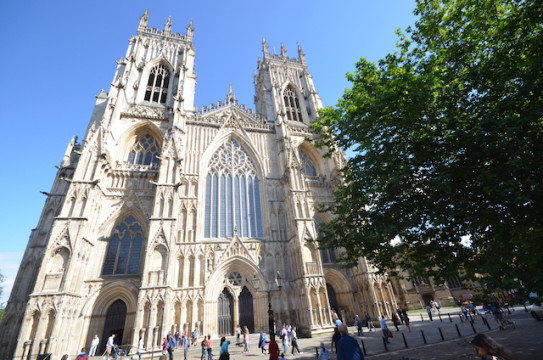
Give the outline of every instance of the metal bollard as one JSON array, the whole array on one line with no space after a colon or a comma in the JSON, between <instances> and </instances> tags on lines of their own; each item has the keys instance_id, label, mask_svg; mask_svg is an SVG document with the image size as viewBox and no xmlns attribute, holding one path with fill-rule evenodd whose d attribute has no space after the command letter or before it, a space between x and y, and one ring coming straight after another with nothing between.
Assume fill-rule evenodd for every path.
<instances>
[{"instance_id":1,"label":"metal bollard","mask_svg":"<svg viewBox=\"0 0 543 360\"><path fill-rule=\"evenodd\" d=\"M476 329L475 331L474 323L472 322L470 322L470 324L472 328L474 334L476 334Z\"/></svg>"},{"instance_id":2,"label":"metal bollard","mask_svg":"<svg viewBox=\"0 0 543 360\"><path fill-rule=\"evenodd\" d=\"M405 336L405 335L402 331L402 335L405 348L408 348L408 346Z\"/></svg>"},{"instance_id":3,"label":"metal bollard","mask_svg":"<svg viewBox=\"0 0 543 360\"><path fill-rule=\"evenodd\" d=\"M525 312L528 312L528 310L525 303L523 305L525 309Z\"/></svg>"},{"instance_id":4,"label":"metal bollard","mask_svg":"<svg viewBox=\"0 0 543 360\"><path fill-rule=\"evenodd\" d=\"M462 337L459 329L457 324L455 324L456 330L459 337L460 339Z\"/></svg>"},{"instance_id":5,"label":"metal bollard","mask_svg":"<svg viewBox=\"0 0 543 360\"><path fill-rule=\"evenodd\" d=\"M491 327L488 321L488 320L485 319L486 327L487 325L488 330L491 330Z\"/></svg>"},{"instance_id":6,"label":"metal bollard","mask_svg":"<svg viewBox=\"0 0 543 360\"><path fill-rule=\"evenodd\" d=\"M459 314L459 317L462 323L463 323L463 318L461 314Z\"/></svg>"},{"instance_id":7,"label":"metal bollard","mask_svg":"<svg viewBox=\"0 0 543 360\"><path fill-rule=\"evenodd\" d=\"M421 320L422 321L424 321L422 313L420 314Z\"/></svg>"},{"instance_id":8,"label":"metal bollard","mask_svg":"<svg viewBox=\"0 0 543 360\"><path fill-rule=\"evenodd\" d=\"M388 352L388 348L386 338L383 338L383 344L386 352Z\"/></svg>"},{"instance_id":9,"label":"metal bollard","mask_svg":"<svg viewBox=\"0 0 543 360\"><path fill-rule=\"evenodd\" d=\"M363 340L361 338L360 342L361 341L362 348L365 356L366 354L367 356L367 353L365 345Z\"/></svg>"},{"instance_id":10,"label":"metal bollard","mask_svg":"<svg viewBox=\"0 0 543 360\"><path fill-rule=\"evenodd\" d=\"M438 316L441 322L443 322L441 315L442 314L438 314Z\"/></svg>"},{"instance_id":11,"label":"metal bollard","mask_svg":"<svg viewBox=\"0 0 543 360\"><path fill-rule=\"evenodd\" d=\"M425 345L426 343L427 345L427 341L424 334L423 330L421 330L422 337Z\"/></svg>"},{"instance_id":12,"label":"metal bollard","mask_svg":"<svg viewBox=\"0 0 543 360\"><path fill-rule=\"evenodd\" d=\"M319 358L319 347L315 347L316 355L316 359L318 360Z\"/></svg>"},{"instance_id":13,"label":"metal bollard","mask_svg":"<svg viewBox=\"0 0 543 360\"><path fill-rule=\"evenodd\" d=\"M450 314L447 314L449 318L450 322L454 322L453 321Z\"/></svg>"},{"instance_id":14,"label":"metal bollard","mask_svg":"<svg viewBox=\"0 0 543 360\"><path fill-rule=\"evenodd\" d=\"M444 341L444 339L445 341L444 336L440 327L438 327L439 332L441 337L441 340Z\"/></svg>"}]
</instances>

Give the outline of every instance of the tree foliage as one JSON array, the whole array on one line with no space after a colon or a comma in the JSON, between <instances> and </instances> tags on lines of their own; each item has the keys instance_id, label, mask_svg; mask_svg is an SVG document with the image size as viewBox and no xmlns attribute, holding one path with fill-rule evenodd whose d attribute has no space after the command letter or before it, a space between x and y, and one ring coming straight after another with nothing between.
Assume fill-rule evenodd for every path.
<instances>
[{"instance_id":1,"label":"tree foliage","mask_svg":"<svg viewBox=\"0 0 543 360\"><path fill-rule=\"evenodd\" d=\"M542 264L543 248L543 2L536 0L455 0L445 1L419 0L415 11L419 21L404 34L400 33L396 51L375 64L363 58L356 64L356 71L346 75L353 87L347 89L335 108L324 108L313 129L321 134L319 144L333 149L336 145L354 152L343 172L345 185L336 190L336 202L323 210L334 215L334 219L323 227L323 246L349 249L341 260L353 263L360 256L365 256L382 271L402 268L414 276L431 276L440 282L460 272L467 279L476 279L487 288L543 290Z\"/></svg>"}]
</instances>

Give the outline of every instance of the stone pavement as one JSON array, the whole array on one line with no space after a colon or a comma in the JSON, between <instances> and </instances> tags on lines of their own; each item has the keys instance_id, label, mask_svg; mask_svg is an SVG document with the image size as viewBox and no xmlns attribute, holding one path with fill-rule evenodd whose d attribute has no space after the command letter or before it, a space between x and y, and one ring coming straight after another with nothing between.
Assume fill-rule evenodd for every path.
<instances>
[{"instance_id":1,"label":"stone pavement","mask_svg":"<svg viewBox=\"0 0 543 360\"><path fill-rule=\"evenodd\" d=\"M473 321L473 328L469 321L461 321L459 315L460 311L444 309L441 322L436 316L433 321L429 321L425 312L422 320L419 314L411 314L411 331L401 324L399 333L395 330L394 326L388 325L394 336L386 352L382 339L382 334L380 330L369 333L365 327L363 336L355 338L363 341L367 352L365 359L378 360L386 359L395 360L407 359L411 360L478 359L473 348L468 342L474 335L474 331L487 334L511 349L519 360L543 359L543 322L537 322L521 307L516 307L509 317L516 322L516 329L499 330L497 325L491 318L489 322L491 330L484 324L480 316ZM287 360L316 360L315 347L324 342L329 350L332 331L317 335L312 338L301 338L298 342L302 354L293 356L288 353ZM268 359L267 355L262 355L257 345L258 334L252 334L250 341L250 353L242 354L242 348L235 345L235 337L227 337L231 341L230 350L230 360L247 360ZM199 344L189 349L189 360L199 360L201 356L201 348ZM214 339L214 359L218 360L219 348L219 341ZM183 351L176 351L174 355L174 360L183 360ZM349 327L349 334L356 334L356 327ZM331 354L331 360L336 360L335 354ZM422 332L427 343L425 346ZM408 347L405 347L404 336Z\"/></svg>"}]
</instances>

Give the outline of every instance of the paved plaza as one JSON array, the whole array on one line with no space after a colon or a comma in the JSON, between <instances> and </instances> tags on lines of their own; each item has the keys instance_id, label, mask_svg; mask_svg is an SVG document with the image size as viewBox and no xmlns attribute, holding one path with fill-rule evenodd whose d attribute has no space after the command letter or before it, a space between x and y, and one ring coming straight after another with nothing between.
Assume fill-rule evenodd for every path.
<instances>
[{"instance_id":1,"label":"paved plaza","mask_svg":"<svg viewBox=\"0 0 543 360\"><path fill-rule=\"evenodd\" d=\"M475 333L485 333L507 346L517 355L519 360L526 360L543 359L543 322L536 322L522 306L515 308L509 316L516 323L516 329L499 330L494 320L490 319L489 324L491 329L482 321L481 317L475 318L473 324L469 321L461 321L458 309L444 309L440 320L437 316L430 322L424 312L422 321L420 314L411 314L411 331L401 324L399 333L393 326L389 325L394 337L385 350L380 329L369 333L365 327L363 336L355 338L363 341L366 351L366 359L384 359L399 360L405 358L412 360L478 359L472 346L467 343ZM315 348L322 340L329 350L333 330L329 332L320 334L311 338L302 338L298 341L300 349L303 353L298 355L287 355L287 359L303 360L316 359ZM239 360L248 359L268 359L267 355L262 355L257 345L258 334L252 334L250 340L250 352L242 355L242 347L235 346L235 337L227 337L231 342L230 349L231 359ZM195 346L190 348L189 355L189 360L197 360L201 358L200 342ZM218 360L219 348L219 341L214 339L214 359ZM183 351L177 351L174 355L174 360L183 360ZM356 327L349 327L350 335L356 334ZM335 360L335 354L331 354L331 360Z\"/></svg>"}]
</instances>

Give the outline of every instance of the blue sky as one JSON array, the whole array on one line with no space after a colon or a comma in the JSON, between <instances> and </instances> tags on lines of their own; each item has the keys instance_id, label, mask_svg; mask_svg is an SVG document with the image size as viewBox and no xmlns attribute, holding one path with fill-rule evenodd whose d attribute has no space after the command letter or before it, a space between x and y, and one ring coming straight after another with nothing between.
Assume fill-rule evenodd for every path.
<instances>
[{"instance_id":1,"label":"blue sky","mask_svg":"<svg viewBox=\"0 0 543 360\"><path fill-rule=\"evenodd\" d=\"M375 61L394 51L397 38L394 31L414 24L414 0L278 0L274 1L244 0L217 1L115 0L76 1L70 0L30 1L3 1L0 7L3 19L0 23L0 65L3 70L0 91L3 138L0 147L4 164L0 184L2 203L0 221L0 272L6 276L1 304L7 300L32 228L38 223L45 198L39 191L50 191L56 169L72 136L83 137L97 95L102 88L108 91L118 59L124 56L129 38L136 33L139 17L145 9L149 9L149 26L162 29L168 16L172 16L173 32L185 33L190 20L194 21L197 81L196 104L200 107L224 99L231 82L239 102L253 109L253 76L261 49L262 37L266 38L271 52L278 53L282 42L291 57L297 57L297 45L301 44L316 87L325 105L334 105L348 85L345 76L361 56Z\"/></svg>"}]
</instances>

